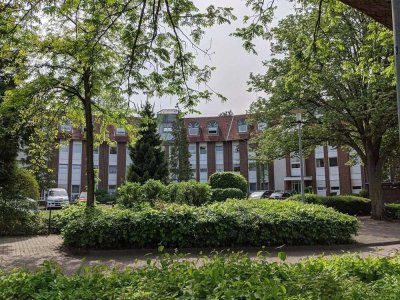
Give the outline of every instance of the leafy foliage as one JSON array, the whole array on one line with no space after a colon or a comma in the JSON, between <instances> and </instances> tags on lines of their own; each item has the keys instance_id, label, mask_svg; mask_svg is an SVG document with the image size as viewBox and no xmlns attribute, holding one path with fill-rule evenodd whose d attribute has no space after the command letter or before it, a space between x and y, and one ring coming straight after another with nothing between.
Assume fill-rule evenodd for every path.
<instances>
[{"instance_id":1,"label":"leafy foliage","mask_svg":"<svg viewBox=\"0 0 400 300\"><path fill-rule=\"evenodd\" d=\"M196 182L195 180L191 180L186 182L172 183L167 186L167 190L166 197L162 198L164 200L171 203L188 204L186 205L200 206L211 202L211 189L209 185L205 183Z\"/></svg>"},{"instance_id":2,"label":"leafy foliage","mask_svg":"<svg viewBox=\"0 0 400 300\"><path fill-rule=\"evenodd\" d=\"M147 101L142 108L140 114L141 118L139 128L140 137L134 145L130 147L130 155L132 163L129 167L127 177L128 181L135 182L144 183L150 179L160 180L167 183L169 171L167 163L165 159L165 155L161 148L161 140L157 130L157 124L152 105Z\"/></svg>"},{"instance_id":3,"label":"leafy foliage","mask_svg":"<svg viewBox=\"0 0 400 300\"><path fill-rule=\"evenodd\" d=\"M245 198L245 194L240 189L236 188L226 188L224 189L218 188L214 189L212 189L212 202L222 202L228 199L241 199Z\"/></svg>"},{"instance_id":4,"label":"leafy foliage","mask_svg":"<svg viewBox=\"0 0 400 300\"><path fill-rule=\"evenodd\" d=\"M211 188L213 189L222 188L220 189L231 188L237 188L239 189L244 193L242 194L247 195L248 191L248 184L246 180L242 175L233 173L234 172L223 172L219 173L215 173L210 176L209 180Z\"/></svg>"},{"instance_id":5,"label":"leafy foliage","mask_svg":"<svg viewBox=\"0 0 400 300\"><path fill-rule=\"evenodd\" d=\"M355 256L338 256L327 259L322 257L307 260L294 264L272 263L261 253L256 260L240 254L204 256L200 265L197 261L183 260L178 256L163 255L154 262L141 267L122 270L116 268L112 269L105 267L85 267L82 272L66 275L56 263L46 262L34 272L18 269L0 272L0 298L7 299L21 298L60 299L193 299L303 299L363 299L367 300L384 299L397 299L400 292L399 286L400 276L400 257L374 257L362 258Z\"/></svg>"},{"instance_id":6,"label":"leafy foliage","mask_svg":"<svg viewBox=\"0 0 400 300\"><path fill-rule=\"evenodd\" d=\"M35 177L29 170L22 168L17 168L16 171L14 179L14 183L13 188L14 188L16 193L17 193L23 197L27 197L36 200L40 199L39 198L39 185Z\"/></svg>"},{"instance_id":7,"label":"leafy foliage","mask_svg":"<svg viewBox=\"0 0 400 300\"><path fill-rule=\"evenodd\" d=\"M303 120L303 144L307 152L311 152L317 146L327 144L355 151L367 168L369 187L373 218L382 217L383 204L381 192L382 173L386 162L398 148L397 120L394 81L393 54L393 37L391 32L361 13L342 4L338 1L302 1L295 14L286 17L270 31L272 58L264 64L268 68L264 74L251 74L251 90L265 93L269 96L259 98L251 107L251 112L255 119L268 120L274 125L266 129L254 142L258 143L258 155L260 159L268 161L288 154L297 150L295 123L293 109L304 109ZM323 3L321 12L318 4Z\"/></svg>"},{"instance_id":8,"label":"leafy foliage","mask_svg":"<svg viewBox=\"0 0 400 300\"><path fill-rule=\"evenodd\" d=\"M331 196L321 196L314 194L305 194L305 199L306 203L319 204L336 209L337 211L351 215L370 215L371 211L371 200L361 197L345 195ZM286 199L289 200L301 201L301 195L298 194Z\"/></svg>"},{"instance_id":9,"label":"leafy foliage","mask_svg":"<svg viewBox=\"0 0 400 300\"><path fill-rule=\"evenodd\" d=\"M144 196L143 190L141 184L136 182L132 183L133 182L125 182L125 183L121 185L118 189L117 196L117 204L121 205L122 207L131 208L136 208L143 204L146 200Z\"/></svg>"},{"instance_id":10,"label":"leafy foliage","mask_svg":"<svg viewBox=\"0 0 400 300\"><path fill-rule=\"evenodd\" d=\"M2 194L0 190L0 236L29 235L39 234L44 232L46 227L44 222L37 210L37 203L29 200L25 197L17 194L12 195L8 194Z\"/></svg>"},{"instance_id":11,"label":"leafy foliage","mask_svg":"<svg viewBox=\"0 0 400 300\"><path fill-rule=\"evenodd\" d=\"M389 219L400 219L400 204L398 203L386 203L385 206L385 217Z\"/></svg>"},{"instance_id":12,"label":"leafy foliage","mask_svg":"<svg viewBox=\"0 0 400 300\"><path fill-rule=\"evenodd\" d=\"M159 209L147 207L141 210L117 209L98 207L87 209L77 206L67 208L59 215L60 223L65 224L62 228L62 232L65 245L74 247L93 248L108 248L131 247L136 248L164 246L169 247L196 247L241 245L252 246L275 245L304 245L345 243L350 241L352 235L357 232L358 222L356 218L336 212L335 210L318 205L305 204L289 201L269 201L232 200L199 207L175 204L166 205Z\"/></svg>"}]
</instances>

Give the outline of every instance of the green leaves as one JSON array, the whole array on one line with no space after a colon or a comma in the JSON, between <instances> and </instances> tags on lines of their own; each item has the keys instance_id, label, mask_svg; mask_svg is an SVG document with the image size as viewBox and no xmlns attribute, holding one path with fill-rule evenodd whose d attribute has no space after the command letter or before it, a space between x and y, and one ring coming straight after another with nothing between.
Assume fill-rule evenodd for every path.
<instances>
[{"instance_id":1,"label":"green leaves","mask_svg":"<svg viewBox=\"0 0 400 300\"><path fill-rule=\"evenodd\" d=\"M135 248L164 246L169 247L196 247L244 245L248 246L332 244L349 242L352 235L357 233L358 223L356 218L336 212L335 210L318 205L305 204L289 201L257 200L229 200L222 203L217 203L198 207L179 204L166 204L153 208L146 206L138 207L134 210L116 208L96 207L89 214L81 207L71 207L64 210L57 217L62 229L65 244L73 247L94 248L111 248L130 247Z\"/></svg>"}]
</instances>

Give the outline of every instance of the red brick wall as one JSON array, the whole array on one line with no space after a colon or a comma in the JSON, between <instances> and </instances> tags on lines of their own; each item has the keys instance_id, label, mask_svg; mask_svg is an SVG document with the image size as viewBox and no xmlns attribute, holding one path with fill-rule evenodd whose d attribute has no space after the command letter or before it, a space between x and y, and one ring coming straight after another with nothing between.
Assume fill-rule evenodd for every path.
<instances>
[{"instance_id":1,"label":"red brick wall","mask_svg":"<svg viewBox=\"0 0 400 300\"><path fill-rule=\"evenodd\" d=\"M99 176L100 180L99 185L99 189L108 190L108 175L109 155L109 146L105 143L104 143L100 145L99 150Z\"/></svg>"},{"instance_id":2,"label":"red brick wall","mask_svg":"<svg viewBox=\"0 0 400 300\"><path fill-rule=\"evenodd\" d=\"M240 172L248 181L248 152L247 141L242 140L240 141L239 142L239 146L240 164Z\"/></svg>"},{"instance_id":3,"label":"red brick wall","mask_svg":"<svg viewBox=\"0 0 400 300\"><path fill-rule=\"evenodd\" d=\"M312 188L315 193L317 192L316 181L316 172L315 157L315 153L313 150L309 157L305 160L305 176L312 176L312 179L311 184Z\"/></svg>"},{"instance_id":4,"label":"red brick wall","mask_svg":"<svg viewBox=\"0 0 400 300\"><path fill-rule=\"evenodd\" d=\"M224 149L224 170L227 171L231 171L233 170L232 159L232 142L230 141L226 142L225 141L223 145Z\"/></svg>"},{"instance_id":5,"label":"red brick wall","mask_svg":"<svg viewBox=\"0 0 400 300\"><path fill-rule=\"evenodd\" d=\"M126 149L127 147L127 143L122 142L118 142L120 143L117 143L117 186L119 186L125 181L126 175L126 157L127 153Z\"/></svg>"}]
</instances>

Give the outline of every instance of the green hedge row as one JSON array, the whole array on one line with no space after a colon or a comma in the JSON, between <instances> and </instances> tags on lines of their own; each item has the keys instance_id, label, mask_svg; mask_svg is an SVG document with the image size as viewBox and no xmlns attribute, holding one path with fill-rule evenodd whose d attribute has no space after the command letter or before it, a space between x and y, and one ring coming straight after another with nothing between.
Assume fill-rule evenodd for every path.
<instances>
[{"instance_id":1,"label":"green hedge row","mask_svg":"<svg viewBox=\"0 0 400 300\"><path fill-rule=\"evenodd\" d=\"M387 203L386 205L385 203L384 211L385 217L389 219L400 219L400 203Z\"/></svg>"},{"instance_id":2,"label":"green hedge row","mask_svg":"<svg viewBox=\"0 0 400 300\"><path fill-rule=\"evenodd\" d=\"M195 261L178 260L166 255L155 262L142 267L122 270L105 268L85 268L80 272L68 275L64 274L59 266L46 261L38 270L31 272L24 270L0 271L0 299L138 299L142 300L159 299L350 299L375 300L400 299L400 257L363 258L351 256L312 259L293 264L270 263L264 256L254 260L244 256L236 255L224 256L218 255L203 259L205 263L199 264Z\"/></svg>"},{"instance_id":3,"label":"green hedge row","mask_svg":"<svg viewBox=\"0 0 400 300\"><path fill-rule=\"evenodd\" d=\"M350 241L352 235L356 233L359 225L356 218L336 212L332 209L317 205L308 205L296 202L241 200L229 200L225 202L198 207L174 204L167 205L159 209L145 208L140 210L118 209L99 207L90 210L77 206L68 208L58 215L58 222L61 226L64 242L67 246L89 248L108 248L129 247L136 248L164 246L169 247L197 247L242 245L251 246L274 245L304 245L345 243Z\"/></svg>"},{"instance_id":4,"label":"green hedge row","mask_svg":"<svg viewBox=\"0 0 400 300\"><path fill-rule=\"evenodd\" d=\"M345 195L331 196L321 196L314 194L305 194L305 199L306 203L319 204L336 209L337 211L351 215L369 215L371 212L371 201L365 198L354 196ZM301 201L301 195L298 194L288 198L288 200Z\"/></svg>"},{"instance_id":5,"label":"green hedge row","mask_svg":"<svg viewBox=\"0 0 400 300\"><path fill-rule=\"evenodd\" d=\"M219 188L215 188L217 189L212 189L212 193L211 200L213 202L222 202L227 200L228 199L243 199L245 198L245 194L240 189L236 188L223 188L225 189Z\"/></svg>"},{"instance_id":6,"label":"green hedge row","mask_svg":"<svg viewBox=\"0 0 400 300\"><path fill-rule=\"evenodd\" d=\"M144 184L125 182L118 190L117 203L122 206L128 208L134 208L141 207L146 203L150 203L153 207L158 199L167 202L185 204L199 206L211 202L211 189L209 185L205 183L200 183L193 180L185 182L173 183L166 186L162 182L155 180L149 180Z\"/></svg>"}]
</instances>

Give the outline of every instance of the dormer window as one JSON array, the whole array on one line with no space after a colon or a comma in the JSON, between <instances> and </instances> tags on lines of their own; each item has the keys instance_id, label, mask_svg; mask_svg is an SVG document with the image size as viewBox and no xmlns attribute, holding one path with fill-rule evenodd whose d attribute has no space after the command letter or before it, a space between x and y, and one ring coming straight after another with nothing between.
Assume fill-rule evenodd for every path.
<instances>
[{"instance_id":1,"label":"dormer window","mask_svg":"<svg viewBox=\"0 0 400 300\"><path fill-rule=\"evenodd\" d=\"M211 135L217 135L218 133L218 123L215 121L210 121L207 126L208 130L208 134Z\"/></svg>"},{"instance_id":2,"label":"dormer window","mask_svg":"<svg viewBox=\"0 0 400 300\"><path fill-rule=\"evenodd\" d=\"M267 128L267 123L265 122L261 122L257 124L257 130L260 132Z\"/></svg>"},{"instance_id":3,"label":"dormer window","mask_svg":"<svg viewBox=\"0 0 400 300\"><path fill-rule=\"evenodd\" d=\"M192 122L188 124L188 135L191 136L198 136L199 134L199 123L195 122Z\"/></svg>"},{"instance_id":4,"label":"dormer window","mask_svg":"<svg viewBox=\"0 0 400 300\"><path fill-rule=\"evenodd\" d=\"M244 133L248 132L248 125L245 119L240 119L238 122L238 132L240 133Z\"/></svg>"}]
</instances>

